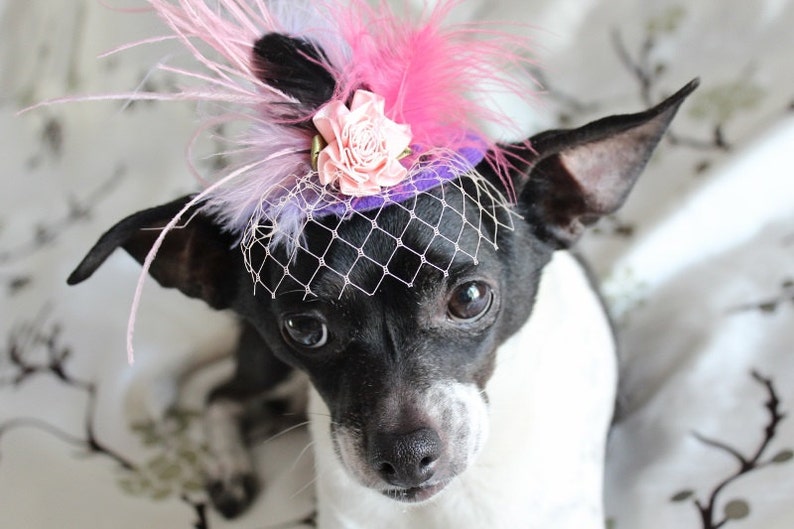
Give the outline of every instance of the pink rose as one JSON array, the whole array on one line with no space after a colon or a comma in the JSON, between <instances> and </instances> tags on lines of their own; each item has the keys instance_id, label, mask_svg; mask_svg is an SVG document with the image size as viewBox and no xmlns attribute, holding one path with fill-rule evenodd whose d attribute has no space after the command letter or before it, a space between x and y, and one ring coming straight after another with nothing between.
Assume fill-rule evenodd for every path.
<instances>
[{"instance_id":1,"label":"pink rose","mask_svg":"<svg viewBox=\"0 0 794 529\"><path fill-rule=\"evenodd\" d=\"M409 126L396 123L384 116L384 98L364 90L359 90L354 94L350 110L341 101L332 101L320 109L313 118L316 128L328 145L320 151L317 161L317 169L320 182L325 185L335 184L341 193L351 196L365 196L378 194L382 188L396 185L407 177L409 171L398 161L409 146L412 137Z\"/></svg>"}]
</instances>

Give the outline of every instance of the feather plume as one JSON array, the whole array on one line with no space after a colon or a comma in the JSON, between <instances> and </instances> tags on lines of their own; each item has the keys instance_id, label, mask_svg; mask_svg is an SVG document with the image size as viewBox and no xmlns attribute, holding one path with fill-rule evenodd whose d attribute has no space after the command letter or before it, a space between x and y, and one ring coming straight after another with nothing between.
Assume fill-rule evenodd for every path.
<instances>
[{"instance_id":1,"label":"feather plume","mask_svg":"<svg viewBox=\"0 0 794 529\"><path fill-rule=\"evenodd\" d=\"M257 238L264 229L267 244L290 242L299 246L306 215L351 214L408 198L408 190L418 193L469 173L486 156L505 184L505 195L511 196L508 174L511 162L488 131L495 127L517 131L522 127L494 103L495 93L504 92L531 103L535 85L527 72L532 64L529 41L486 24L447 24L447 19L462 0L438 0L414 15L405 0L398 10L385 0L371 3L366 0L147 0L173 34L137 42L141 45L178 39L195 59L195 68L177 68L164 63L157 68L182 77L186 85L171 93L135 93L63 98L62 102L95 99L188 100L207 104L214 111L200 128L201 133L229 122L243 122L245 133L228 139L233 163L220 174L197 176L204 188L189 205L200 204L243 242ZM318 185L311 163L312 116L329 98L348 104L357 90L367 90L385 99L385 117L396 123L410 127L413 155L402 161L410 176L404 185L372 198L352 199ZM130 318L128 351L132 360L131 335L144 278L163 238L178 221L180 213L162 233L145 261Z\"/></svg>"},{"instance_id":2,"label":"feather plume","mask_svg":"<svg viewBox=\"0 0 794 529\"><path fill-rule=\"evenodd\" d=\"M314 48L316 54L298 46L294 52L312 64L302 69L333 80L333 98L348 102L356 90L364 88L385 98L387 116L393 121L411 126L415 151L481 149L501 175L509 168L509 162L486 132L495 125L503 129L521 129L492 102L496 91L510 92L527 101L533 96L532 82L526 74L532 59L528 39L498 31L491 24L445 24L460 0L441 0L413 15L407 3L396 9L384 0L374 5L364 0L322 0L311 3L276 0L148 0L152 6L196 59L198 69L189 71L162 67L204 86L188 88L170 97L211 102L226 109L212 123L243 120L249 124L246 135L234 139L237 162L225 174L250 166L232 181L206 194L208 208L222 220L227 229L243 235L246 229L274 221L262 207L262 196L276 204L299 180L313 177L307 154L313 132L304 126L320 102L328 98L328 82L317 82L325 91L312 96L304 89L314 83L297 84L290 76L297 71L288 64L257 60L256 46L266 44L263 36L273 33L284 34ZM201 179L210 182L224 178L223 174ZM140 93L133 98L156 97ZM270 40L284 45L284 38ZM279 225L300 225L293 221ZM295 212L296 208L278 208Z\"/></svg>"}]
</instances>

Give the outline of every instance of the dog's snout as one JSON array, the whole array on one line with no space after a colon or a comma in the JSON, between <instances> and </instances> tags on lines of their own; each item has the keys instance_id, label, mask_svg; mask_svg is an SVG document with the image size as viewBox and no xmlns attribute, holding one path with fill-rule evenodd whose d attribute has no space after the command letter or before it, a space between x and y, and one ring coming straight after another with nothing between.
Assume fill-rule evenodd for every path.
<instances>
[{"instance_id":1,"label":"dog's snout","mask_svg":"<svg viewBox=\"0 0 794 529\"><path fill-rule=\"evenodd\" d=\"M438 434L431 428L422 428L406 434L378 433L371 439L370 448L370 463L372 467L384 481L392 485L408 488L420 486L432 478L435 472L436 462L441 456L442 444Z\"/></svg>"}]
</instances>

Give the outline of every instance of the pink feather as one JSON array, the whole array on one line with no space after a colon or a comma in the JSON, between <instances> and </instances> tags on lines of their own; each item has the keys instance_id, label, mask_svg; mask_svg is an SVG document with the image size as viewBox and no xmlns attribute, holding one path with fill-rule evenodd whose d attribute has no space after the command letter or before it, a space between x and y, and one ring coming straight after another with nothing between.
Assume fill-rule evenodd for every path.
<instances>
[{"instance_id":1,"label":"pink feather","mask_svg":"<svg viewBox=\"0 0 794 529\"><path fill-rule=\"evenodd\" d=\"M311 135L303 134L290 125L309 116L276 114L271 110L294 100L260 81L252 71L251 56L253 43L267 32L281 32L317 43L328 58L327 66L337 81L337 97L346 102L358 88L365 88L385 98L388 118L411 126L414 143L424 151L443 147L455 152L475 142L491 147L492 164L503 172L509 164L486 131L495 125L502 129L519 130L521 126L492 103L495 90L510 92L525 100L531 99L533 86L526 72L532 63L528 39L502 32L487 24L445 24L460 0L442 0L413 16L406 2L399 13L383 0L374 6L365 0L322 0L309 5L296 2L253 0L218 0L215 8L206 0L148 0L154 8L195 57L202 69L198 71L172 70L186 78L204 82L204 88L192 88L179 94L179 98L221 102L235 107L226 117L230 121L243 119L252 123L249 135L239 140L243 154L237 167L251 163L253 157L271 161L265 166L255 168L210 195L210 206L234 231L242 231L247 223L264 220L245 216L258 210L260 198L274 192L277 196L288 179L306 177L310 169L305 162L305 149Z\"/></svg>"},{"instance_id":2,"label":"pink feather","mask_svg":"<svg viewBox=\"0 0 794 529\"><path fill-rule=\"evenodd\" d=\"M350 62L345 69L340 93L343 98L362 84L385 98L388 116L397 122L410 123L416 142L427 147L445 146L454 150L474 133L487 141L486 127L492 125L520 131L520 124L514 122L510 116L490 105L496 91L513 92L526 101L533 94L527 73L532 64L528 39L501 32L484 23L448 25L444 23L460 0L442 0L432 8L426 7L421 16L399 15L383 0L376 7L363 0L352 0L350 9L338 14L341 33L352 49Z\"/></svg>"},{"instance_id":3,"label":"pink feather","mask_svg":"<svg viewBox=\"0 0 794 529\"><path fill-rule=\"evenodd\" d=\"M276 223L287 231L274 234L271 241L298 241L300 236L294 231L302 229L301 207L310 207L317 194L303 183L314 176L308 153L312 132L295 124L310 117L297 100L261 81L254 72L252 61L253 46L265 33L278 32L312 42L324 51L324 65L336 80L336 98L346 102L357 89L365 88L385 98L387 116L398 123L409 125L418 151L451 156L467 147L489 147L490 161L506 182L510 161L489 134L494 125L511 131L522 128L493 103L494 92L503 91L531 103L534 84L527 72L532 64L528 39L506 33L486 24L447 25L445 21L461 0L439 0L416 16L410 14L407 0L399 13L384 0L373 6L366 0L318 0L306 3L284 0L147 0L174 34L139 42L145 44L177 38L194 57L196 69L180 69L162 63L158 68L187 80L185 86L170 94L137 93L62 99L68 101L95 99L141 99L209 101L219 114L208 118L203 131L224 122L242 121L248 125L244 136L229 139L236 162L221 174L198 178L205 188L192 203L204 202L226 227L244 240L259 226ZM156 251L156 245L145 262L129 325L131 334L143 279Z\"/></svg>"}]
</instances>

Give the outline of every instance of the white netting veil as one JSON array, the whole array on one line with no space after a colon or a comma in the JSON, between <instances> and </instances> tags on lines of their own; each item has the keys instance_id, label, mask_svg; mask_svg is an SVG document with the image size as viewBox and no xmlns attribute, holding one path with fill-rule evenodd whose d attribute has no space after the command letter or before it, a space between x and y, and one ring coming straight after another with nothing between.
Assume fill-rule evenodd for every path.
<instances>
[{"instance_id":1,"label":"white netting veil","mask_svg":"<svg viewBox=\"0 0 794 529\"><path fill-rule=\"evenodd\" d=\"M307 296L317 295L317 289L332 289L340 295L348 288L355 288L369 295L374 294L386 278L392 278L412 287L422 267L431 267L446 278L453 263L464 261L476 264L483 244L498 250L499 232L513 229L513 215L509 201L496 185L472 169L454 179L425 168L420 179L413 179L401 186L399 192L383 192L377 206L362 209L353 197L340 197L311 177L302 179L274 200L263 199L259 211L255 212L242 240L246 266L256 286L264 288L271 296L298 291ZM295 217L289 209L300 208L302 214Z\"/></svg>"}]
</instances>

